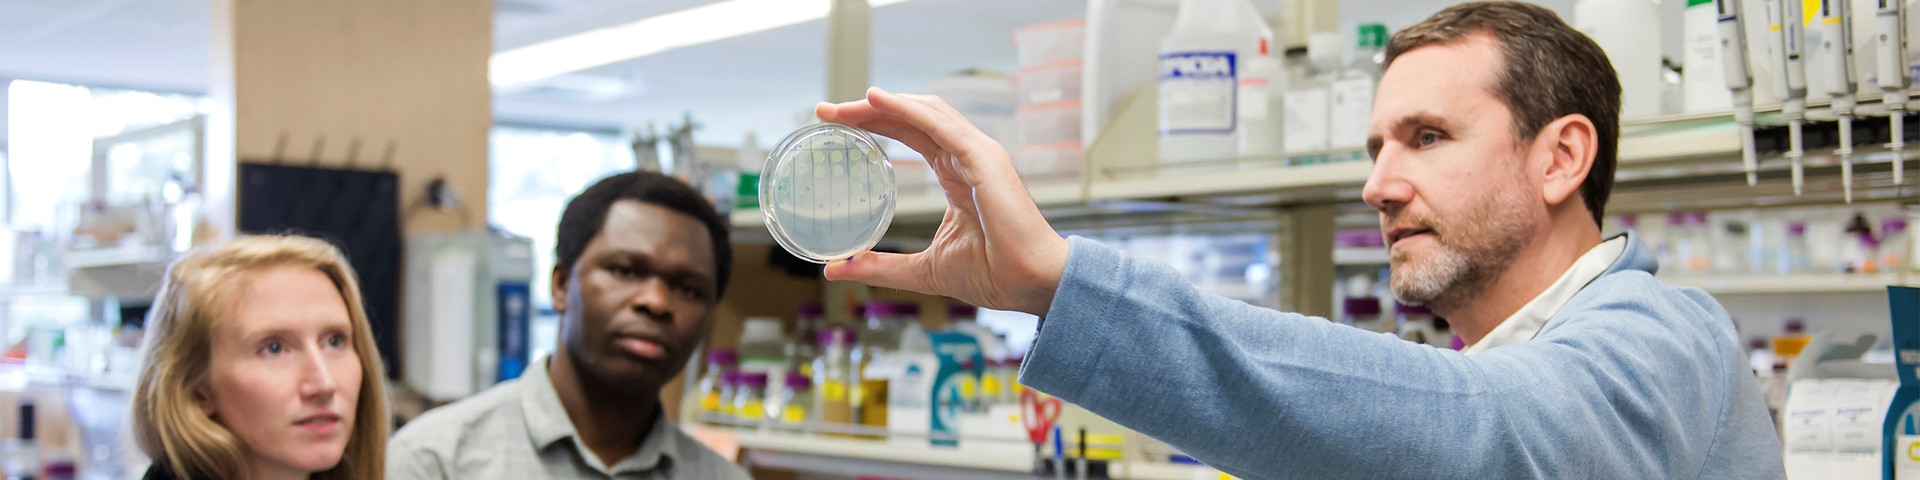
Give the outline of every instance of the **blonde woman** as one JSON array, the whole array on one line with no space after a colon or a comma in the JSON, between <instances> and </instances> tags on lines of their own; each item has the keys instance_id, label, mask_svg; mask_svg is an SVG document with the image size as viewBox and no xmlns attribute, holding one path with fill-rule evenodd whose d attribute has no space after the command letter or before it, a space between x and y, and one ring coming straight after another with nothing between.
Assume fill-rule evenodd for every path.
<instances>
[{"instance_id":1,"label":"blonde woman","mask_svg":"<svg viewBox=\"0 0 1920 480\"><path fill-rule=\"evenodd\" d=\"M355 275L340 251L322 240L296 236L248 236L188 255L170 266L148 322L143 368L133 402L133 434L140 447L154 462L147 479L382 479L389 424L381 365L363 307Z\"/></svg>"}]
</instances>

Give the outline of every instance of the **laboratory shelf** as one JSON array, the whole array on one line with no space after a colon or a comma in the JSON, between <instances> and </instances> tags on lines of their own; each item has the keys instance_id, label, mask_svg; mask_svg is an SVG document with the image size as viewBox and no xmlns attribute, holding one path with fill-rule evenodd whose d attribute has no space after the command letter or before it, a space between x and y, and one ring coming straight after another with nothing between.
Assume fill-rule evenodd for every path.
<instances>
[{"instance_id":1,"label":"laboratory shelf","mask_svg":"<svg viewBox=\"0 0 1920 480\"><path fill-rule=\"evenodd\" d=\"M885 467L871 463L945 467L971 470L1022 473L1029 472L1033 459L1032 446L1006 443L979 445L975 442L963 442L958 447L935 447L924 444L892 443L882 440L846 439L807 434L741 431L738 436L740 446L756 464L780 468L805 468L811 465L803 457L827 457L851 469ZM787 464L773 464L765 460L783 461ZM866 464L850 463L846 460L859 460ZM759 455L760 451L781 456Z\"/></svg>"},{"instance_id":2,"label":"laboratory shelf","mask_svg":"<svg viewBox=\"0 0 1920 480\"><path fill-rule=\"evenodd\" d=\"M1340 248L1334 250L1334 261L1336 265L1345 266L1357 266L1388 265L1390 258L1389 249L1382 247L1372 248Z\"/></svg>"},{"instance_id":3,"label":"laboratory shelf","mask_svg":"<svg viewBox=\"0 0 1920 480\"><path fill-rule=\"evenodd\" d=\"M729 214L729 224L734 229L747 229L757 227L761 227L763 223L760 211L757 209L736 209Z\"/></svg>"},{"instance_id":4,"label":"laboratory shelf","mask_svg":"<svg viewBox=\"0 0 1920 480\"><path fill-rule=\"evenodd\" d=\"M108 248L71 250L66 252L64 260L67 268L79 269L155 265L156 264L163 266L169 261L170 255L165 249L157 246L128 245Z\"/></svg>"},{"instance_id":5,"label":"laboratory shelf","mask_svg":"<svg viewBox=\"0 0 1920 480\"><path fill-rule=\"evenodd\" d=\"M1166 172L1159 175L1095 182L1089 187L1089 198L1096 201L1103 200L1276 193L1292 190L1332 187L1356 187L1364 183L1372 168L1372 163L1363 161L1349 161L1338 163L1303 166L1286 166L1277 164L1261 168L1187 173Z\"/></svg>"},{"instance_id":6,"label":"laboratory shelf","mask_svg":"<svg viewBox=\"0 0 1920 480\"><path fill-rule=\"evenodd\" d=\"M28 283L0 285L0 300L22 297L63 296L73 294L66 282L63 280L57 283L47 281Z\"/></svg>"},{"instance_id":7,"label":"laboratory shelf","mask_svg":"<svg viewBox=\"0 0 1920 480\"><path fill-rule=\"evenodd\" d=\"M1130 471L1118 471L1116 478L1124 478L1162 480L1183 480L1228 478L1209 468L1194 465L1167 463L1139 463L1126 466Z\"/></svg>"},{"instance_id":8,"label":"laboratory shelf","mask_svg":"<svg viewBox=\"0 0 1920 480\"><path fill-rule=\"evenodd\" d=\"M906 478L992 478L1029 479L1033 459L1031 445L1004 442L964 441L958 447L934 447L925 444L839 438L787 432L738 431L736 437L743 459L756 466L799 471L857 476L898 476ZM1117 463L1110 466L1110 477L1118 479L1169 480L1191 480L1210 470L1198 466L1153 462Z\"/></svg>"},{"instance_id":9,"label":"laboratory shelf","mask_svg":"<svg viewBox=\"0 0 1920 480\"><path fill-rule=\"evenodd\" d=\"M1627 166L1639 163L1693 159L1712 157L1730 160L1737 163L1739 159L1740 132L1729 122L1712 124L1702 127L1673 130L1662 129L1638 133L1626 133L1621 136L1618 146L1618 162Z\"/></svg>"},{"instance_id":10,"label":"laboratory shelf","mask_svg":"<svg viewBox=\"0 0 1920 480\"><path fill-rule=\"evenodd\" d=\"M1776 275L1756 274L1752 275L1685 275L1661 276L1662 280L1670 284L1698 288L1714 295L1762 295L1785 294L1853 293L1869 293L1884 292L1887 286L1904 284L1898 274L1816 274Z\"/></svg>"}]
</instances>

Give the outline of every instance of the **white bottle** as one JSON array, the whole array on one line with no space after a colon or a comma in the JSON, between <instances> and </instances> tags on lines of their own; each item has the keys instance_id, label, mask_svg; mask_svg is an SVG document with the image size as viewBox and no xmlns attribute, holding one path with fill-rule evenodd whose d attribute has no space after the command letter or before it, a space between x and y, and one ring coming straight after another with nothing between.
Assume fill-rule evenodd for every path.
<instances>
[{"instance_id":1,"label":"white bottle","mask_svg":"<svg viewBox=\"0 0 1920 480\"><path fill-rule=\"evenodd\" d=\"M1718 24L1718 13L1713 0L1687 0L1687 5L1683 13L1683 103L1685 112L1698 112L1714 110L1727 110L1732 108L1731 97L1725 82Z\"/></svg>"},{"instance_id":2,"label":"white bottle","mask_svg":"<svg viewBox=\"0 0 1920 480\"><path fill-rule=\"evenodd\" d=\"M1241 125L1237 114L1239 82L1244 60L1257 55L1257 46L1262 33L1253 29L1245 14L1252 7L1235 4L1246 0L1183 0L1173 30L1162 39L1158 88L1159 159L1163 162L1231 159L1237 155Z\"/></svg>"},{"instance_id":3,"label":"white bottle","mask_svg":"<svg viewBox=\"0 0 1920 480\"><path fill-rule=\"evenodd\" d=\"M744 320L744 328L739 338L738 347L740 358L740 370L750 372L780 372L785 366L785 336L782 332L782 322L779 318L769 317L750 317Z\"/></svg>"},{"instance_id":4,"label":"white bottle","mask_svg":"<svg viewBox=\"0 0 1920 480\"><path fill-rule=\"evenodd\" d=\"M1284 142L1283 103L1286 81L1278 59L1270 52L1270 38L1261 38L1258 56L1249 59L1239 81L1240 86L1238 112L1241 124L1238 148L1238 155L1243 158L1272 158L1282 154ZM1257 161L1248 165L1260 165Z\"/></svg>"},{"instance_id":5,"label":"white bottle","mask_svg":"<svg viewBox=\"0 0 1920 480\"><path fill-rule=\"evenodd\" d=\"M1248 30L1259 34L1254 54L1240 63L1245 67L1240 71L1237 114L1241 121L1237 154L1244 159L1250 157L1272 159L1283 154L1284 116L1282 101L1284 97L1286 81L1277 53L1273 48L1276 35L1259 11L1246 1L1238 1L1234 4L1240 9L1243 21L1247 23ZM1251 162L1248 166L1271 165L1271 162Z\"/></svg>"},{"instance_id":6,"label":"white bottle","mask_svg":"<svg viewBox=\"0 0 1920 480\"><path fill-rule=\"evenodd\" d=\"M1627 120L1661 114L1662 86L1660 53L1662 49L1661 24L1657 5L1649 0L1579 0L1573 7L1573 23L1576 28L1589 36L1606 52L1622 86L1621 118Z\"/></svg>"},{"instance_id":7,"label":"white bottle","mask_svg":"<svg viewBox=\"0 0 1920 480\"><path fill-rule=\"evenodd\" d=\"M1387 32L1385 25L1377 23L1359 25L1354 57L1330 85L1329 148L1336 150L1357 151L1365 147L1374 95L1382 70ZM1350 155L1345 160L1364 158Z\"/></svg>"},{"instance_id":8,"label":"white bottle","mask_svg":"<svg viewBox=\"0 0 1920 480\"><path fill-rule=\"evenodd\" d=\"M1312 65L1310 69L1295 72L1284 103L1287 111L1285 145L1290 158L1330 149L1330 130L1328 124L1331 106L1329 80L1337 75L1341 48L1339 34L1327 32L1310 34L1308 53Z\"/></svg>"}]
</instances>

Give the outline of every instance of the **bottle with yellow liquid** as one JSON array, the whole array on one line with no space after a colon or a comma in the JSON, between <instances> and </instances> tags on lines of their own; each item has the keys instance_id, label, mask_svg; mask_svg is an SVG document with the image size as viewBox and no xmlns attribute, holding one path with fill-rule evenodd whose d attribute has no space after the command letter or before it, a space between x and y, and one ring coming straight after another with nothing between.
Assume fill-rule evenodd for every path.
<instances>
[{"instance_id":1,"label":"bottle with yellow liquid","mask_svg":"<svg viewBox=\"0 0 1920 480\"><path fill-rule=\"evenodd\" d=\"M901 339L909 324L918 323L919 307L916 303L874 300L864 306L865 327L860 334L860 346L855 352L855 365L860 378L854 397L854 407L860 424L884 430L887 426L889 395L889 380L883 376L868 374L869 366L886 361L886 357L900 350Z\"/></svg>"},{"instance_id":2,"label":"bottle with yellow liquid","mask_svg":"<svg viewBox=\"0 0 1920 480\"><path fill-rule=\"evenodd\" d=\"M852 359L855 341L854 330L847 328L832 328L819 333L823 354L814 362L813 381L817 408L816 417L824 425L825 435L845 435L834 433L834 427L843 427L857 423L853 407L853 390L857 380Z\"/></svg>"},{"instance_id":3,"label":"bottle with yellow liquid","mask_svg":"<svg viewBox=\"0 0 1920 480\"><path fill-rule=\"evenodd\" d=\"M764 372L746 372L738 375L739 384L736 389L735 402L735 412L738 424L744 427L764 426L767 418L766 405L766 397L768 374Z\"/></svg>"},{"instance_id":4,"label":"bottle with yellow liquid","mask_svg":"<svg viewBox=\"0 0 1920 480\"><path fill-rule=\"evenodd\" d=\"M739 393L739 387L743 373L738 372L731 372L723 374L722 388L714 421L730 424L737 420L737 410L736 399Z\"/></svg>"},{"instance_id":5,"label":"bottle with yellow liquid","mask_svg":"<svg viewBox=\"0 0 1920 480\"><path fill-rule=\"evenodd\" d=\"M767 413L769 422L786 427L799 428L809 420L816 409L813 403L815 399L812 389L812 380L807 376L797 372L791 372L785 375L784 384L785 388L780 397L779 405L769 409Z\"/></svg>"},{"instance_id":6,"label":"bottle with yellow liquid","mask_svg":"<svg viewBox=\"0 0 1920 480\"><path fill-rule=\"evenodd\" d=\"M823 346L819 336L826 323L825 310L823 305L816 303L802 304L797 310L794 327L785 347L786 369L790 372L798 372L810 378L815 360L820 356Z\"/></svg>"},{"instance_id":7,"label":"bottle with yellow liquid","mask_svg":"<svg viewBox=\"0 0 1920 480\"><path fill-rule=\"evenodd\" d=\"M856 407L862 426L875 427L884 429L887 425L889 396L888 395L889 382L885 379L862 379L856 393L858 405ZM867 435L871 437L878 437L881 435Z\"/></svg>"},{"instance_id":8,"label":"bottle with yellow liquid","mask_svg":"<svg viewBox=\"0 0 1920 480\"><path fill-rule=\"evenodd\" d=\"M731 349L714 349L708 353L708 363L702 374L697 387L700 393L700 410L703 420L723 412L722 404L726 400L730 400L728 386L726 381L727 375L737 372L738 366L737 352Z\"/></svg>"},{"instance_id":9,"label":"bottle with yellow liquid","mask_svg":"<svg viewBox=\"0 0 1920 480\"><path fill-rule=\"evenodd\" d=\"M982 411L987 410L996 405L1005 404L1010 404L1011 382L1006 372L1009 367L1008 359L992 359L987 361L988 368L980 379L980 388L979 397Z\"/></svg>"},{"instance_id":10,"label":"bottle with yellow liquid","mask_svg":"<svg viewBox=\"0 0 1920 480\"><path fill-rule=\"evenodd\" d=\"M961 404L959 410L965 412L978 412L983 411L982 393L983 389L982 383L981 368L970 359L960 361L961 373L956 382Z\"/></svg>"}]
</instances>

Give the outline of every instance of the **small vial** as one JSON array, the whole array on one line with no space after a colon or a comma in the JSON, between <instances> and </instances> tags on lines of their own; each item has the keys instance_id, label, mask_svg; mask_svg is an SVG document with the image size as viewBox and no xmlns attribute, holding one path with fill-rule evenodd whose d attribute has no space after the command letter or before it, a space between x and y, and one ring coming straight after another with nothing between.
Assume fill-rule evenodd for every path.
<instances>
[{"instance_id":1,"label":"small vial","mask_svg":"<svg viewBox=\"0 0 1920 480\"><path fill-rule=\"evenodd\" d=\"M1881 266L1884 270L1894 272L1903 271L1907 266L1908 259L1906 254L1911 247L1909 239L1907 219L1902 216L1883 219L1879 255L1881 259Z\"/></svg>"},{"instance_id":2,"label":"small vial","mask_svg":"<svg viewBox=\"0 0 1920 480\"><path fill-rule=\"evenodd\" d=\"M1810 252L1807 240L1807 226L1805 221L1789 221L1786 227L1786 236L1784 248L1781 250L1776 269L1778 273L1784 275L1808 272L1810 265Z\"/></svg>"}]
</instances>

